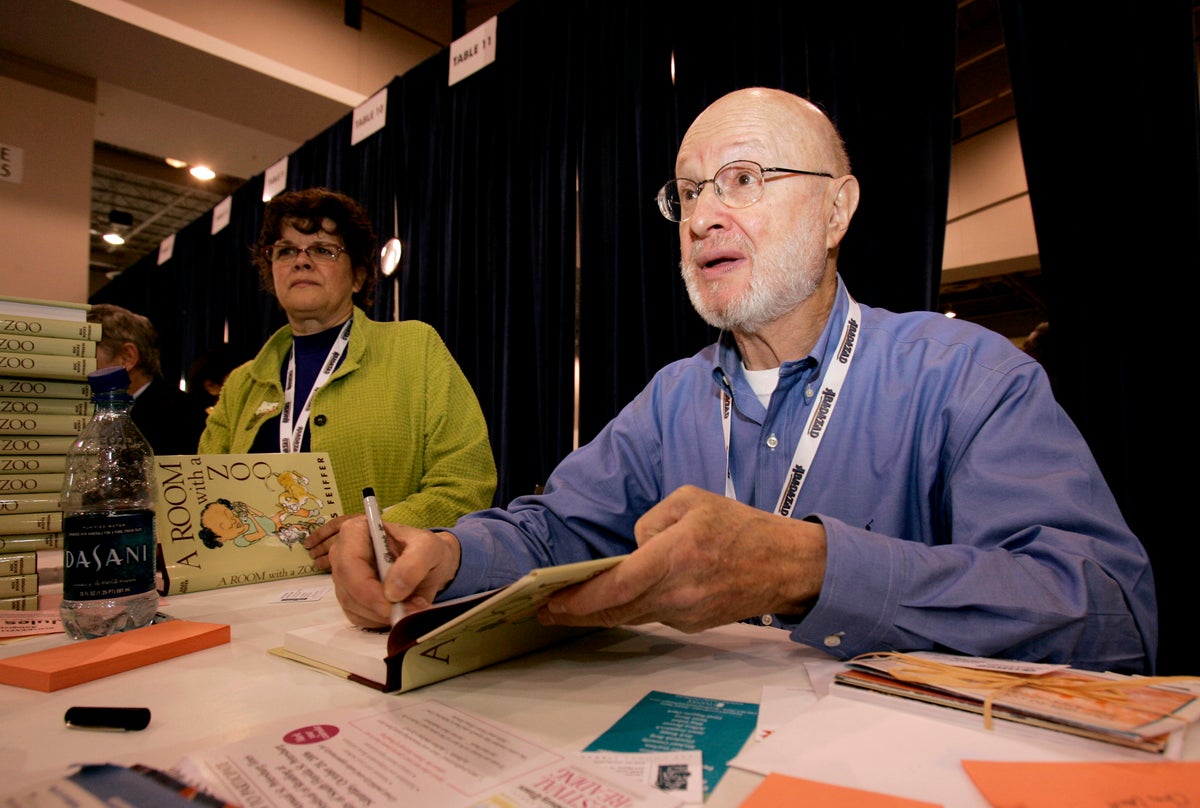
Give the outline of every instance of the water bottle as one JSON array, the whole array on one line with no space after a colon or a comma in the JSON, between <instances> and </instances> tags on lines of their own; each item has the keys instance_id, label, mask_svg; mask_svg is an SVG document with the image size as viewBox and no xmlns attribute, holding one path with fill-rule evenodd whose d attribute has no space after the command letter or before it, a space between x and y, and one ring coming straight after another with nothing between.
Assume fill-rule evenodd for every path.
<instances>
[{"instance_id":1,"label":"water bottle","mask_svg":"<svg viewBox=\"0 0 1200 808\"><path fill-rule=\"evenodd\" d=\"M67 452L65 477L60 502L63 512L64 569L61 617L65 632L73 639L92 639L148 625L157 613L154 460L151 448L130 417L133 399L128 390L130 379L124 367L101 368L88 376L94 408L93 417Z\"/></svg>"}]
</instances>

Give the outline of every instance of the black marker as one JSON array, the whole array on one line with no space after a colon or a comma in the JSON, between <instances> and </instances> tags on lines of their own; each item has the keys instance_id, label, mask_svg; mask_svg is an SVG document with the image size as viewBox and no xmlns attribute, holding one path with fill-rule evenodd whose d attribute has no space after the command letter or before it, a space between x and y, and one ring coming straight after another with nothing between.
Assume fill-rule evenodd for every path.
<instances>
[{"instance_id":1,"label":"black marker","mask_svg":"<svg viewBox=\"0 0 1200 808\"><path fill-rule=\"evenodd\" d=\"M114 731L135 731L145 729L150 722L151 714L149 708L135 707L90 707L76 706L68 709L63 719L69 727L83 729Z\"/></svg>"}]
</instances>

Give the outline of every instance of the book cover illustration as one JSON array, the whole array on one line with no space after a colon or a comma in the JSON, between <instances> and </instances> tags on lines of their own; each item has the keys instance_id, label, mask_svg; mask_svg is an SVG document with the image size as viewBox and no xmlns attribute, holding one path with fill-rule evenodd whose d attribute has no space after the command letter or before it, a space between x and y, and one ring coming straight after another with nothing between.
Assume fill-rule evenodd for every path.
<instances>
[{"instance_id":1,"label":"book cover illustration","mask_svg":"<svg viewBox=\"0 0 1200 808\"><path fill-rule=\"evenodd\" d=\"M312 530L345 512L339 496L328 455L318 453L199 455L164 455L155 458L157 496L156 527L160 550L161 594L169 595L314 574L318 572L302 542Z\"/></svg>"}]
</instances>

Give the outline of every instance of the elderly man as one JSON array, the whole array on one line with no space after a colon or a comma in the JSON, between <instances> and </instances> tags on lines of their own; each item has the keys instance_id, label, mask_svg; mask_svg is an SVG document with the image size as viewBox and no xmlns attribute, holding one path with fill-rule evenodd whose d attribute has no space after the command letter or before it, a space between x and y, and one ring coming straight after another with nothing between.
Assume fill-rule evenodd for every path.
<instances>
[{"instance_id":1,"label":"elderly man","mask_svg":"<svg viewBox=\"0 0 1200 808\"><path fill-rule=\"evenodd\" d=\"M93 304L87 316L89 321L102 324L102 338L97 347L97 368L105 368L120 365L125 367L130 377L130 393L135 397L131 417L145 437L156 455L191 454L196 452L201 434L205 427L206 414L194 399L162 378L157 332L150 320L144 316L112 304Z\"/></svg>"},{"instance_id":2,"label":"elderly man","mask_svg":"<svg viewBox=\"0 0 1200 808\"><path fill-rule=\"evenodd\" d=\"M1146 553L1126 524L1081 435L1055 401L1042 367L1000 335L929 312L898 314L857 304L836 272L836 259L861 193L837 131L815 105L785 92L758 88L731 92L701 113L682 139L674 178L659 193L660 210L679 226L683 273L694 307L723 334L715 345L667 367L590 443L568 456L549 479L543 494L465 517L439 533L387 526L401 553L381 585L376 577L364 524L353 525L330 555L343 612L357 625L384 625L391 600L417 609L432 600L500 586L532 568L621 553L632 555L605 574L561 594L539 613L545 623L607 626L658 621L688 632L740 620L788 631L792 639L846 658L869 651L933 649L1130 672L1152 671L1157 635L1154 587Z\"/></svg>"}]
</instances>

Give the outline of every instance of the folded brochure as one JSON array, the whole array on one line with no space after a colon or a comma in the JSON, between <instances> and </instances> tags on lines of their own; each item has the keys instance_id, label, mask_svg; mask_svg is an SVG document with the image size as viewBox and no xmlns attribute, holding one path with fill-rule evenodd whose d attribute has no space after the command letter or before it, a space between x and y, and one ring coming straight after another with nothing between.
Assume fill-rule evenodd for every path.
<instances>
[{"instance_id":1,"label":"folded brochure","mask_svg":"<svg viewBox=\"0 0 1200 808\"><path fill-rule=\"evenodd\" d=\"M849 669L835 674L834 684L981 714L989 724L992 718L1030 725L1155 753L1166 751L1170 733L1200 718L1200 679L1193 677L1140 677L1090 671L1065 666L920 652L867 654L848 661Z\"/></svg>"}]
</instances>

